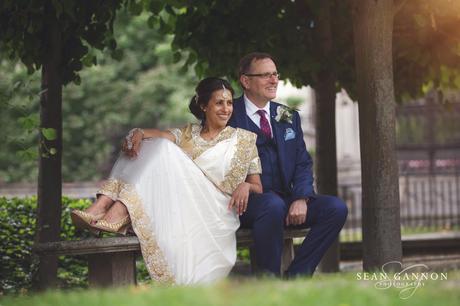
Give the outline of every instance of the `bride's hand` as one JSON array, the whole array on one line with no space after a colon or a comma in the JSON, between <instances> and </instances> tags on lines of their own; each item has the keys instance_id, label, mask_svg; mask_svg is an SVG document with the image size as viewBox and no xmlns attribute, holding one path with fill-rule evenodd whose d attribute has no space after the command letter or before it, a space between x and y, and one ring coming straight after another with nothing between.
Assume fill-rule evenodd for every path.
<instances>
[{"instance_id":1,"label":"bride's hand","mask_svg":"<svg viewBox=\"0 0 460 306\"><path fill-rule=\"evenodd\" d=\"M123 140L122 147L122 151L127 155L132 158L133 157L137 157L138 153L139 153L144 134L141 129L137 129L130 131L130 132L127 137ZM128 140L130 137L130 145Z\"/></svg>"},{"instance_id":2,"label":"bride's hand","mask_svg":"<svg viewBox=\"0 0 460 306\"><path fill-rule=\"evenodd\" d=\"M250 188L250 184L246 182L241 182L234 191L230 200L228 207L229 210L233 208L235 208L236 211L238 215L242 215L246 210L247 207Z\"/></svg>"}]
</instances>

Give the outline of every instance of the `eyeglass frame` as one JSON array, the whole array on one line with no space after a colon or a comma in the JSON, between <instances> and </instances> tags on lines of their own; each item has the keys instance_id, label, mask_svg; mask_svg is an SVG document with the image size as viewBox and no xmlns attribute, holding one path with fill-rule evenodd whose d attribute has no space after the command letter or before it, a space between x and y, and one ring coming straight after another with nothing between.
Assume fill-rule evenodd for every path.
<instances>
[{"instance_id":1,"label":"eyeglass frame","mask_svg":"<svg viewBox=\"0 0 460 306\"><path fill-rule=\"evenodd\" d=\"M274 76L278 79L280 79L280 73L278 72L266 72L268 73L251 74L243 73L244 76L251 77L260 77L260 78L268 80L269 79L273 76Z\"/></svg>"}]
</instances>

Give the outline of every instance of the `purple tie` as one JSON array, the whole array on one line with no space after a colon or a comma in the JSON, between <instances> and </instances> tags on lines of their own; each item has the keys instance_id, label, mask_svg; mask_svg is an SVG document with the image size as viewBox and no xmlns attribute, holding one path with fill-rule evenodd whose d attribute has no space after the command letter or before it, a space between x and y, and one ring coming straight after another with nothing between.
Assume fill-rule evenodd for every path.
<instances>
[{"instance_id":1,"label":"purple tie","mask_svg":"<svg viewBox=\"0 0 460 306\"><path fill-rule=\"evenodd\" d=\"M264 110L258 110L257 113L259 114L260 118L260 128L263 133L267 138L271 139L272 135L271 136L271 131L269 123L266 117L266 111Z\"/></svg>"}]
</instances>

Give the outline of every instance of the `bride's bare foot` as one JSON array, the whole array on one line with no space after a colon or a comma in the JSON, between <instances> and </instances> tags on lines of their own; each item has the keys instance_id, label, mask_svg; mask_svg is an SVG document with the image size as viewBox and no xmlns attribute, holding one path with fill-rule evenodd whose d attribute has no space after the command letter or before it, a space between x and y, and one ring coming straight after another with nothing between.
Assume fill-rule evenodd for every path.
<instances>
[{"instance_id":1,"label":"bride's bare foot","mask_svg":"<svg viewBox=\"0 0 460 306\"><path fill-rule=\"evenodd\" d=\"M114 203L114 201L109 197L105 195L100 195L97 199L90 207L85 210L85 212L96 217L96 219L100 219L108 212L110 208Z\"/></svg>"},{"instance_id":2,"label":"bride's bare foot","mask_svg":"<svg viewBox=\"0 0 460 306\"><path fill-rule=\"evenodd\" d=\"M126 207L122 202L118 201L116 201L110 208L101 220L103 220L109 223L116 223L128 216L128 211Z\"/></svg>"},{"instance_id":3,"label":"bride's bare foot","mask_svg":"<svg viewBox=\"0 0 460 306\"><path fill-rule=\"evenodd\" d=\"M96 222L93 226L93 228L107 232L116 233L126 235L131 223L129 215L126 206L119 201L116 201L110 208L108 212L104 216L104 217Z\"/></svg>"}]
</instances>

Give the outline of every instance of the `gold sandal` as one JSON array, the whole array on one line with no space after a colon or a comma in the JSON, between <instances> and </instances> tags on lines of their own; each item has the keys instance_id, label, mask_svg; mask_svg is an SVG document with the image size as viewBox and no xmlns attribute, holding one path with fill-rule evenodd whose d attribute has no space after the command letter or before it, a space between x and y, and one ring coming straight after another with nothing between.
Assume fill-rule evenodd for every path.
<instances>
[{"instance_id":1,"label":"gold sandal","mask_svg":"<svg viewBox=\"0 0 460 306\"><path fill-rule=\"evenodd\" d=\"M71 218L73 223L77 228L82 229L87 229L91 232L96 235L99 235L100 231L94 228L92 222L95 222L101 219L102 219L105 214L106 213L100 213L102 214L95 215L85 212L81 210L73 210L71 213Z\"/></svg>"},{"instance_id":2,"label":"gold sandal","mask_svg":"<svg viewBox=\"0 0 460 306\"><path fill-rule=\"evenodd\" d=\"M122 235L126 235L129 228L131 224L131 221L129 215L128 215L124 217L124 218L117 222L111 223L104 220L101 220L97 221L94 225L90 225L95 229L107 232L120 234Z\"/></svg>"}]
</instances>

